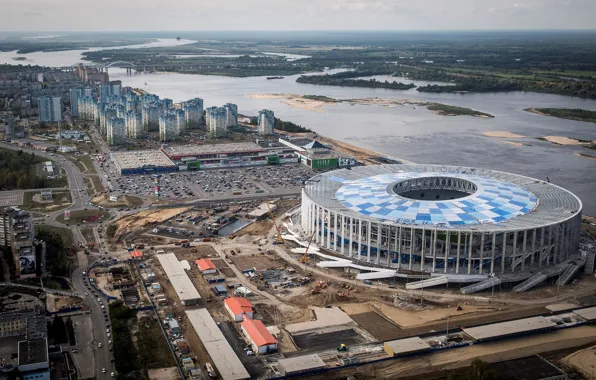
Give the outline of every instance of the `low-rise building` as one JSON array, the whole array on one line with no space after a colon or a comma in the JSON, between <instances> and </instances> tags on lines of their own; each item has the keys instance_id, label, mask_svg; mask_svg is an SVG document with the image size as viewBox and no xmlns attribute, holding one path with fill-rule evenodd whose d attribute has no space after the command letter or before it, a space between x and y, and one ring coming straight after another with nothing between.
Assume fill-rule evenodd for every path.
<instances>
[{"instance_id":1,"label":"low-rise building","mask_svg":"<svg viewBox=\"0 0 596 380\"><path fill-rule=\"evenodd\" d=\"M225 308L233 319L238 322L242 321L246 318L253 319L253 308L251 304L247 299L239 297L231 297L224 300L224 306Z\"/></svg>"},{"instance_id":2,"label":"low-rise building","mask_svg":"<svg viewBox=\"0 0 596 380\"><path fill-rule=\"evenodd\" d=\"M203 259L196 260L195 263L197 266L199 270L203 275L216 273L216 267L211 260L207 258L203 258Z\"/></svg>"},{"instance_id":3,"label":"low-rise building","mask_svg":"<svg viewBox=\"0 0 596 380\"><path fill-rule=\"evenodd\" d=\"M18 369L23 380L50 380L50 371L47 339L43 338L41 339L34 339L18 342Z\"/></svg>"},{"instance_id":4,"label":"low-rise building","mask_svg":"<svg viewBox=\"0 0 596 380\"><path fill-rule=\"evenodd\" d=\"M241 329L255 351L261 354L265 354L277 351L278 345L277 341L260 320L246 319L241 324Z\"/></svg>"}]
</instances>

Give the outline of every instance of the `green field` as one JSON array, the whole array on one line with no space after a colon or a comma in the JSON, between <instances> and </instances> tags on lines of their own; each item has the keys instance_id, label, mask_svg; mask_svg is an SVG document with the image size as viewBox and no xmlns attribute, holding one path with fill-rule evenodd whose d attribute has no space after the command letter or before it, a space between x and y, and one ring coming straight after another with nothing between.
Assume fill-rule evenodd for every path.
<instances>
[{"instance_id":1,"label":"green field","mask_svg":"<svg viewBox=\"0 0 596 380\"><path fill-rule=\"evenodd\" d=\"M66 191L54 192L52 193L53 201L52 203L38 203L33 201L33 196L41 192L29 191L31 192L23 192L23 203L22 208L28 210L42 212L50 212L57 211L71 206L72 201L70 192Z\"/></svg>"},{"instance_id":2,"label":"green field","mask_svg":"<svg viewBox=\"0 0 596 380\"><path fill-rule=\"evenodd\" d=\"M77 211L72 211L71 214L70 219L67 221L64 220L64 214L62 214L58 217L56 219L58 222L72 224L80 224L87 223L84 221L90 218L96 217L100 218L93 222L88 223L98 223L101 221L107 221L109 218L109 212L98 210L79 210Z\"/></svg>"},{"instance_id":3,"label":"green field","mask_svg":"<svg viewBox=\"0 0 596 380\"><path fill-rule=\"evenodd\" d=\"M436 112L440 115L447 116L463 116L486 117L490 118L495 117L489 114L478 111L468 108L454 106L437 103L433 103L426 105L428 110Z\"/></svg>"},{"instance_id":4,"label":"green field","mask_svg":"<svg viewBox=\"0 0 596 380\"><path fill-rule=\"evenodd\" d=\"M72 232L69 228L53 226L49 225L40 224L34 226L35 233L41 230L45 230L49 232L54 232L60 235L65 246L71 246L73 243L73 237Z\"/></svg>"}]
</instances>

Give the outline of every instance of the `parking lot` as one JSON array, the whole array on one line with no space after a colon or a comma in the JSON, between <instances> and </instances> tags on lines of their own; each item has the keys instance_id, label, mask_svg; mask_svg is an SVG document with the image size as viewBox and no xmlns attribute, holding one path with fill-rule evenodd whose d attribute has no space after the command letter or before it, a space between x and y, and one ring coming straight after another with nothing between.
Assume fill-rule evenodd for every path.
<instances>
[{"instance_id":1,"label":"parking lot","mask_svg":"<svg viewBox=\"0 0 596 380\"><path fill-rule=\"evenodd\" d=\"M281 194L299 190L303 182L314 175L313 171L304 165L296 164L285 164L287 165L223 169L169 173L163 174L160 183L162 197L182 200L186 199L218 197L240 195L275 194ZM114 171L113 164L107 163L100 169L101 175L107 182L109 190L120 193L143 196L154 196L154 187L151 175L129 176L121 176Z\"/></svg>"},{"instance_id":2,"label":"parking lot","mask_svg":"<svg viewBox=\"0 0 596 380\"><path fill-rule=\"evenodd\" d=\"M23 201L23 191L4 191L0 192L0 207L11 206L18 206L22 205Z\"/></svg>"}]
</instances>

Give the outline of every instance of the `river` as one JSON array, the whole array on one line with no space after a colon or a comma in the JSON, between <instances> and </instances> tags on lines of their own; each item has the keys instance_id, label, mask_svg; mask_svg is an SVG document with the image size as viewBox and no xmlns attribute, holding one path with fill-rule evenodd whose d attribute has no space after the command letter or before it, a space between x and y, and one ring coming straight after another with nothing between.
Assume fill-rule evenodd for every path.
<instances>
[{"instance_id":1,"label":"river","mask_svg":"<svg viewBox=\"0 0 596 380\"><path fill-rule=\"evenodd\" d=\"M596 151L581 147L555 145L535 138L551 135L596 140L596 124L558 119L526 112L524 108L541 107L580 108L596 111L596 100L547 94L518 92L470 94L441 94L421 93L413 89L402 91L393 90L323 86L295 83L296 76L288 76L283 79L268 80L264 77L239 78L169 73L140 74L128 78L123 69L110 69L110 79L119 79L127 86L137 87L177 102L195 97L203 97L206 106L236 103L241 114L254 115L261 109L268 108L275 112L276 117L297 123L323 135L419 163L434 163L475 166L516 173L550 181L572 191L582 199L585 213L596 215L596 200L594 196L594 179L596 172L596 159L578 157L576 153L596 155ZM315 112L286 105L278 99L250 99L249 94L272 94L277 93L324 95L338 99L372 98L410 99L437 102L470 108L496 116L489 119L461 116L455 117L439 116L422 107L406 106L388 107L340 104L324 107L325 112ZM39 64L54 66L63 66L80 62L80 52L35 53L23 55ZM521 139L502 139L487 137L481 133L490 131L506 131L526 136ZM14 54L0 53L0 62L13 63ZM515 146L502 141L519 141L529 146ZM413 82L403 78L393 78L405 83ZM423 86L429 82L412 81ZM163 44L173 41L159 40Z\"/></svg>"}]
</instances>

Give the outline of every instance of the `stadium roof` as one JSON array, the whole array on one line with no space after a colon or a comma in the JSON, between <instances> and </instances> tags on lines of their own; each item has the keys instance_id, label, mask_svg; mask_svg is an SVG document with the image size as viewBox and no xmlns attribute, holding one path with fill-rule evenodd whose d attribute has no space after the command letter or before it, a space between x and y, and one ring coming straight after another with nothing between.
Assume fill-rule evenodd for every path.
<instances>
[{"instance_id":1,"label":"stadium roof","mask_svg":"<svg viewBox=\"0 0 596 380\"><path fill-rule=\"evenodd\" d=\"M306 182L304 190L310 199L324 208L358 218L389 224L412 225L458 229L479 230L527 229L559 223L576 215L582 208L581 201L572 193L555 185L531 178L497 171L453 166L404 164L391 165L360 166L323 173ZM458 199L438 200L417 200L404 197L398 194L398 186L405 188L415 185L424 178L451 181L468 186L471 194Z\"/></svg>"},{"instance_id":2,"label":"stadium roof","mask_svg":"<svg viewBox=\"0 0 596 380\"><path fill-rule=\"evenodd\" d=\"M540 316L536 317L522 319L469 328L463 328L462 330L473 339L478 340L482 340L511 335L521 334L533 331L542 330L556 327L556 325L551 321L543 317Z\"/></svg>"},{"instance_id":3,"label":"stadium roof","mask_svg":"<svg viewBox=\"0 0 596 380\"><path fill-rule=\"evenodd\" d=\"M219 373L224 380L234 380L249 379L250 377L244 366L209 313L206 309L196 309L192 310L187 310L186 313L191 323L203 345L207 351Z\"/></svg>"},{"instance_id":4,"label":"stadium roof","mask_svg":"<svg viewBox=\"0 0 596 380\"><path fill-rule=\"evenodd\" d=\"M174 253L163 254L157 255L159 261L178 296L181 302L200 299L201 297L195 286L193 284L179 262Z\"/></svg>"}]
</instances>

